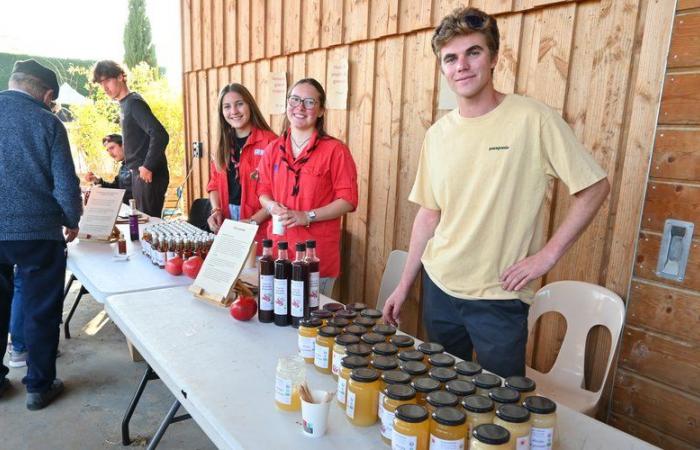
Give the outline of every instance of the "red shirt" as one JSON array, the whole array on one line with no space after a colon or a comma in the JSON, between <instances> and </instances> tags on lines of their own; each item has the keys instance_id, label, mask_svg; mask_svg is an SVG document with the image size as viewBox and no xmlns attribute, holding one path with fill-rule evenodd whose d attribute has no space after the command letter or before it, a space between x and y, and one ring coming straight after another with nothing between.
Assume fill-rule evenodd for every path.
<instances>
[{"instance_id":1,"label":"red shirt","mask_svg":"<svg viewBox=\"0 0 700 450\"><path fill-rule=\"evenodd\" d=\"M337 139L327 136L319 138L316 131L312 136L308 145L296 159L293 157L291 141L287 132L268 146L258 168L259 176L258 195L267 195L289 209L306 212L325 206L337 199L345 199L356 209L358 201L357 172L355 163L347 146ZM313 222L309 228L298 226L287 228L284 235L272 235L272 224L268 223L268 235L275 243L275 249L277 241L288 241L289 245L290 259L294 257L294 245L298 242L304 242L309 239L315 239L317 244L317 255L320 260L320 277L338 277L340 273L340 253L341 217L335 219ZM298 172L298 193L294 196L295 179Z\"/></svg>"},{"instance_id":2,"label":"red shirt","mask_svg":"<svg viewBox=\"0 0 700 450\"><path fill-rule=\"evenodd\" d=\"M259 198L256 192L258 181L257 167L263 155L265 147L278 137L272 132L253 127L245 144L241 151L239 163L239 173L241 188L240 220L249 219L254 213L261 209ZM230 220L228 182L229 173L226 167L221 171L217 170L215 164L210 162L210 180L207 186L207 192L218 191L222 212L224 217ZM255 238L258 243L257 254L261 254L262 240L267 238L267 227L269 219L260 224Z\"/></svg>"}]
</instances>

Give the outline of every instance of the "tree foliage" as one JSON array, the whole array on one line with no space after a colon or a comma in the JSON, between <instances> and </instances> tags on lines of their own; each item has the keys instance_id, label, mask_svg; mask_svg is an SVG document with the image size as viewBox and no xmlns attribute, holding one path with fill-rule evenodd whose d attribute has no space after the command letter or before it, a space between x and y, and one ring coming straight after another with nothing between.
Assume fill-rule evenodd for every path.
<instances>
[{"instance_id":1,"label":"tree foliage","mask_svg":"<svg viewBox=\"0 0 700 450\"><path fill-rule=\"evenodd\" d=\"M151 67L157 67L155 47L152 43L151 28L150 22L146 14L145 0L129 0L129 12L124 31L124 62L130 70L143 61Z\"/></svg>"}]
</instances>

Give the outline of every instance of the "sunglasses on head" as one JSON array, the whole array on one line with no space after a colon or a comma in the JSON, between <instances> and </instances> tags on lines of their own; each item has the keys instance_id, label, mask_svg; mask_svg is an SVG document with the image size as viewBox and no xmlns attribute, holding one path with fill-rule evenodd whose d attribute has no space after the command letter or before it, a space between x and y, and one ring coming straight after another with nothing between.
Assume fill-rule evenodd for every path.
<instances>
[{"instance_id":1,"label":"sunglasses on head","mask_svg":"<svg viewBox=\"0 0 700 450\"><path fill-rule=\"evenodd\" d=\"M475 30L482 30L485 26L487 17L471 12L467 12L460 20L467 25L470 29ZM443 25L442 23L437 29L435 33L438 34L441 32Z\"/></svg>"}]
</instances>

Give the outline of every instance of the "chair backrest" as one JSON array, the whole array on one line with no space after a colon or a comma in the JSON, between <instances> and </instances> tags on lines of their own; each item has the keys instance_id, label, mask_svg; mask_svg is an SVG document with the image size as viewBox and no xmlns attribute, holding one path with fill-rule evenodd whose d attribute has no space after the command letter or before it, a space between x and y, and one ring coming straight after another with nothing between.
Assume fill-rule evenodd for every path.
<instances>
[{"instance_id":1,"label":"chair backrest","mask_svg":"<svg viewBox=\"0 0 700 450\"><path fill-rule=\"evenodd\" d=\"M408 253L406 251L398 250L393 250L390 254L385 268L383 273L376 305L376 309L381 311L388 297L398 285L402 273L405 265Z\"/></svg>"},{"instance_id":2,"label":"chair backrest","mask_svg":"<svg viewBox=\"0 0 700 450\"><path fill-rule=\"evenodd\" d=\"M529 327L531 331L539 317L546 312L555 311L563 315L566 320L567 330L558 356L551 370L547 376L556 380L558 384L572 388L584 389L584 367L586 340L591 328L598 325L606 326L611 335L610 353L607 359L603 382L597 393L601 392L609 373L611 365L619 340L624 320L625 312L623 300L615 293L601 286L579 281L558 281L542 287L535 296L532 309L529 315Z\"/></svg>"},{"instance_id":3,"label":"chair backrest","mask_svg":"<svg viewBox=\"0 0 700 450\"><path fill-rule=\"evenodd\" d=\"M188 217L188 222L197 227L206 231L210 231L207 223L208 218L211 213L211 205L209 199L205 198L201 198L194 200L191 206Z\"/></svg>"}]
</instances>

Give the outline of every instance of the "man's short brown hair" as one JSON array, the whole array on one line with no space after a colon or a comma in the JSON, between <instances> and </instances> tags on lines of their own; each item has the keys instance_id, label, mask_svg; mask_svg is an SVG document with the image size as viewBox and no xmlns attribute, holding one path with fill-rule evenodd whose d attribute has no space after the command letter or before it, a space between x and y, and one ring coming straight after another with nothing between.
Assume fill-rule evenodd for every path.
<instances>
[{"instance_id":1,"label":"man's short brown hair","mask_svg":"<svg viewBox=\"0 0 700 450\"><path fill-rule=\"evenodd\" d=\"M441 48L456 36L467 35L473 33L482 33L485 37L486 43L491 53L491 57L495 57L498 52L500 38L496 18L476 8L469 7L465 8L459 8L443 18L441 22L435 30L431 42L434 53L439 59Z\"/></svg>"},{"instance_id":2,"label":"man's short brown hair","mask_svg":"<svg viewBox=\"0 0 700 450\"><path fill-rule=\"evenodd\" d=\"M117 63L113 61L109 60L103 60L98 62L95 66L93 70L93 77L92 81L95 83L99 83L102 79L115 78L122 74L126 79L126 74L122 67Z\"/></svg>"}]
</instances>

